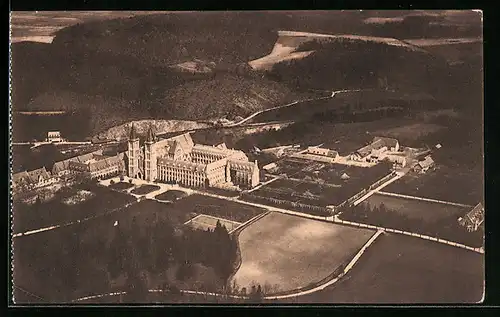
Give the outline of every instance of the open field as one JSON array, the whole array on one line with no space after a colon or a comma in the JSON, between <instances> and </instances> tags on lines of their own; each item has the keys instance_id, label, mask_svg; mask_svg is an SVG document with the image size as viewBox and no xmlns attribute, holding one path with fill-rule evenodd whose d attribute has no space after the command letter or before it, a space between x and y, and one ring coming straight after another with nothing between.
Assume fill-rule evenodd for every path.
<instances>
[{"instance_id":1,"label":"open field","mask_svg":"<svg viewBox=\"0 0 500 317\"><path fill-rule=\"evenodd\" d=\"M272 130L257 134L244 136L234 146L238 148L242 148L255 145L261 149L271 147L293 144L310 145L315 145L323 143L325 147L338 151L340 155L347 155L360 148L370 142L376 134L373 133L381 130L422 122L409 118L399 118L395 121L393 117L364 122L338 123L314 120L297 122L291 125L276 131Z\"/></svg>"},{"instance_id":2,"label":"open field","mask_svg":"<svg viewBox=\"0 0 500 317\"><path fill-rule=\"evenodd\" d=\"M152 192L160 189L160 187L156 185L142 185L136 188L131 191L132 194L141 195L145 195Z\"/></svg>"},{"instance_id":3,"label":"open field","mask_svg":"<svg viewBox=\"0 0 500 317\"><path fill-rule=\"evenodd\" d=\"M392 128L379 130L374 132L375 135L389 137L398 139L401 143L405 144L405 140L418 140L427 135L438 131L444 127L436 124L428 123L415 123Z\"/></svg>"},{"instance_id":4,"label":"open field","mask_svg":"<svg viewBox=\"0 0 500 317\"><path fill-rule=\"evenodd\" d=\"M483 174L480 168L473 170L469 170L465 168L450 167L439 165L435 171L428 172L424 174L409 173L402 178L384 188L384 191L407 195L447 201L465 204L474 205L483 200Z\"/></svg>"},{"instance_id":5,"label":"open field","mask_svg":"<svg viewBox=\"0 0 500 317\"><path fill-rule=\"evenodd\" d=\"M377 207L378 209L382 203L387 209L396 212L410 219L420 219L427 223L433 223L442 219L451 217L451 216L456 215L456 219L466 213L470 208L456 206L430 202L383 195L378 194L374 194L365 201L371 208Z\"/></svg>"},{"instance_id":6,"label":"open field","mask_svg":"<svg viewBox=\"0 0 500 317\"><path fill-rule=\"evenodd\" d=\"M370 248L365 252L360 260L356 265L342 280L322 291L288 300L286 302L313 303L357 303L375 304L389 303L394 304L405 303L409 304L446 303L451 304L474 303L480 301L483 295L484 275L484 255L473 252L415 238L397 235L384 234L378 238Z\"/></svg>"},{"instance_id":7,"label":"open field","mask_svg":"<svg viewBox=\"0 0 500 317\"><path fill-rule=\"evenodd\" d=\"M211 230L215 229L216 225L218 221L220 222L223 227L224 225L229 232L233 230L238 227L242 223L231 221L221 218L200 214L192 219L185 224L195 229L205 230L209 229Z\"/></svg>"},{"instance_id":8,"label":"open field","mask_svg":"<svg viewBox=\"0 0 500 317\"><path fill-rule=\"evenodd\" d=\"M198 214L203 214L230 220L233 221L243 223L247 221L261 213L266 211L263 209L217 198L205 196L197 194L193 194L183 199L177 201L173 204L171 206L176 209L185 211L186 213L191 212Z\"/></svg>"},{"instance_id":9,"label":"open field","mask_svg":"<svg viewBox=\"0 0 500 317\"><path fill-rule=\"evenodd\" d=\"M76 187L64 189L57 194L54 198L46 202L36 202L32 205L28 205L20 202L14 202L13 207L13 213L14 217L13 222L13 229L14 233L24 232L30 230L42 228L58 224L62 224L89 217L105 213L135 200L135 198L124 193L120 193L107 188L95 185L90 185L82 188L94 194L86 200L73 204L67 204L68 199L76 195L81 188Z\"/></svg>"},{"instance_id":10,"label":"open field","mask_svg":"<svg viewBox=\"0 0 500 317\"><path fill-rule=\"evenodd\" d=\"M155 200L156 199L164 201L175 201L179 199L181 199L187 196L187 195L184 191L174 190L169 190L167 191L155 196Z\"/></svg>"},{"instance_id":11,"label":"open field","mask_svg":"<svg viewBox=\"0 0 500 317\"><path fill-rule=\"evenodd\" d=\"M325 278L331 274L341 265L350 260L358 250L370 237L374 232L370 230L358 229L276 213L271 213L250 226L244 229L239 236L242 264L233 278L239 286L249 288L252 281L256 284L278 286L278 291L285 291L308 286Z\"/></svg>"},{"instance_id":12,"label":"open field","mask_svg":"<svg viewBox=\"0 0 500 317\"><path fill-rule=\"evenodd\" d=\"M113 189L123 191L128 189L132 187L134 187L134 185L128 182L116 182L118 183L110 184L108 187Z\"/></svg>"}]
</instances>

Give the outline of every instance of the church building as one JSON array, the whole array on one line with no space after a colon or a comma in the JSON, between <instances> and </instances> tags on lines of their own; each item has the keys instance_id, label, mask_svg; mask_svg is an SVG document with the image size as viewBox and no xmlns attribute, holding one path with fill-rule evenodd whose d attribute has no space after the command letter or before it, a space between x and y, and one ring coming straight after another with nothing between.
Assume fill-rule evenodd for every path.
<instances>
[{"instance_id":1,"label":"church building","mask_svg":"<svg viewBox=\"0 0 500 317\"><path fill-rule=\"evenodd\" d=\"M127 166L128 177L143 179L149 181L174 182L184 186L193 187L208 187L231 188L238 186L246 188L252 188L259 184L259 168L256 161L251 163L245 153L239 150L229 149L223 144L216 146L208 146L194 143L189 133L187 133L166 139L157 140L152 128L150 127L143 145L142 146L134 126L132 125L129 138L126 162Z\"/></svg>"}]
</instances>

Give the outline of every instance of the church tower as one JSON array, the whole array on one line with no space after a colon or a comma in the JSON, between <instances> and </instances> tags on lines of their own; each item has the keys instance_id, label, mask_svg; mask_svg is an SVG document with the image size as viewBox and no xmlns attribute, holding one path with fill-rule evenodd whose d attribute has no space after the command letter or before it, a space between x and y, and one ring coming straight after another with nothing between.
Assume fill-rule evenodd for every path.
<instances>
[{"instance_id":1,"label":"church tower","mask_svg":"<svg viewBox=\"0 0 500 317\"><path fill-rule=\"evenodd\" d=\"M132 178L136 178L139 171L139 162L140 152L139 139L136 132L134 125L132 124L129 137L128 144L128 149L127 153L128 159L128 176Z\"/></svg>"},{"instance_id":2,"label":"church tower","mask_svg":"<svg viewBox=\"0 0 500 317\"><path fill-rule=\"evenodd\" d=\"M155 135L151 126L150 125L145 143L145 180L148 181L152 181L156 180L157 172L157 168L156 151L154 147L155 139Z\"/></svg>"}]
</instances>

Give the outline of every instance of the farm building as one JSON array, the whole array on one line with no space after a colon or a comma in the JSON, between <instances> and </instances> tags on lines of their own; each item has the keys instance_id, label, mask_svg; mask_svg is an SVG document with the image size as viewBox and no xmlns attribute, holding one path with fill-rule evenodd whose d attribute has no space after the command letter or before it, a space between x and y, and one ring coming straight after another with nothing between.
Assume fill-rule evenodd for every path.
<instances>
[{"instance_id":1,"label":"farm building","mask_svg":"<svg viewBox=\"0 0 500 317\"><path fill-rule=\"evenodd\" d=\"M483 204L479 203L469 212L463 217L460 217L458 220L459 224L464 227L470 232L477 231L479 227L484 221L484 209Z\"/></svg>"},{"instance_id":2,"label":"farm building","mask_svg":"<svg viewBox=\"0 0 500 317\"><path fill-rule=\"evenodd\" d=\"M430 169L434 167L435 163L431 156L426 156L424 160L420 161L415 165L414 170L419 173L424 173L428 171Z\"/></svg>"},{"instance_id":3,"label":"farm building","mask_svg":"<svg viewBox=\"0 0 500 317\"><path fill-rule=\"evenodd\" d=\"M266 171L271 171L277 168L277 167L276 163L271 163L266 165L265 165L261 168Z\"/></svg>"},{"instance_id":4,"label":"farm building","mask_svg":"<svg viewBox=\"0 0 500 317\"><path fill-rule=\"evenodd\" d=\"M334 163L338 156L338 152L336 151L325 148L315 147L308 147L305 153L295 153L291 155L292 157L327 163Z\"/></svg>"},{"instance_id":5,"label":"farm building","mask_svg":"<svg viewBox=\"0 0 500 317\"><path fill-rule=\"evenodd\" d=\"M402 155L390 154L386 154L385 157L387 159L391 162L394 163L395 166L400 167L405 167L407 164L407 159L406 157Z\"/></svg>"},{"instance_id":6,"label":"farm building","mask_svg":"<svg viewBox=\"0 0 500 317\"><path fill-rule=\"evenodd\" d=\"M64 141L61 135L60 131L49 131L47 134L47 141L50 142L60 142Z\"/></svg>"},{"instance_id":7,"label":"farm building","mask_svg":"<svg viewBox=\"0 0 500 317\"><path fill-rule=\"evenodd\" d=\"M354 153L350 155L351 160L359 161L363 161L375 163L385 158L386 155L383 155L387 152L399 152L400 147L398 140L391 138L379 137L375 137L371 143L361 148Z\"/></svg>"}]
</instances>

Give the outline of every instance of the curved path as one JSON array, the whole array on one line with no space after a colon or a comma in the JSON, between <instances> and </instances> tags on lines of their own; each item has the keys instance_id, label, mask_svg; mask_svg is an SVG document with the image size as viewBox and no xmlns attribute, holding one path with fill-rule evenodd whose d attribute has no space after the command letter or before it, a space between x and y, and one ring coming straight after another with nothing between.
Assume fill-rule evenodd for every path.
<instances>
[{"instance_id":1,"label":"curved path","mask_svg":"<svg viewBox=\"0 0 500 317\"><path fill-rule=\"evenodd\" d=\"M361 257L366 250L383 232L382 230L378 230L363 246L351 260L342 273L341 273L336 277L322 284L310 289L297 291L282 295L272 295L263 297L264 300L273 300L291 298L310 294L322 290L332 285L338 281L353 268L356 263ZM201 295L226 297L238 299L248 299L248 296L236 295L232 295L213 292L207 292L188 290L181 290L180 293ZM110 293L81 297L72 301L74 302L111 296L127 294L124 292L116 292L114 293ZM164 292L163 290L159 290L152 289L147 292Z\"/></svg>"},{"instance_id":2,"label":"curved path","mask_svg":"<svg viewBox=\"0 0 500 317\"><path fill-rule=\"evenodd\" d=\"M341 93L352 92L358 92L363 90L361 89L356 89L352 90L344 90L332 91L331 95L326 97L312 98L301 100L295 101L288 104L283 105L270 108L261 110L256 112L236 123L230 124L225 127L235 127L241 125L249 120L262 113L264 113L270 111L288 107L295 105L298 103L312 101L329 99L334 98L337 94Z\"/></svg>"}]
</instances>

